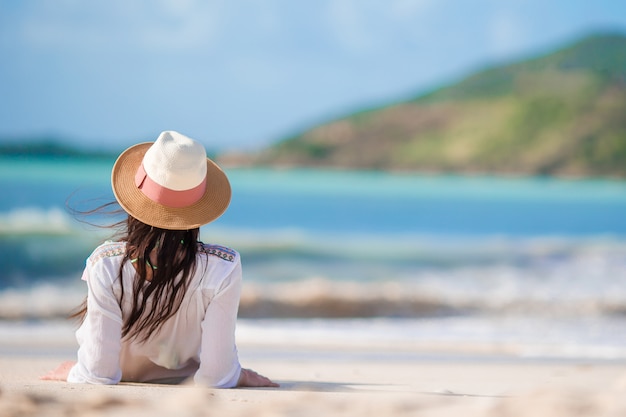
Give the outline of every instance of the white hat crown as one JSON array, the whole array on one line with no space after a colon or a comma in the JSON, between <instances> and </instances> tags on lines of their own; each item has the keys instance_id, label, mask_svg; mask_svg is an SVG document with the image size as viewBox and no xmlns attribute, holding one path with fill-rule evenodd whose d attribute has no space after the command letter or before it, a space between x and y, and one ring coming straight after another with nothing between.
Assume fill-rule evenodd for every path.
<instances>
[{"instance_id":1,"label":"white hat crown","mask_svg":"<svg viewBox=\"0 0 626 417\"><path fill-rule=\"evenodd\" d=\"M206 152L202 144L186 136L174 131L163 131L152 146L145 153L142 164L147 175L152 181L165 188L175 191L184 191L196 187L204 181L207 173Z\"/></svg>"}]
</instances>

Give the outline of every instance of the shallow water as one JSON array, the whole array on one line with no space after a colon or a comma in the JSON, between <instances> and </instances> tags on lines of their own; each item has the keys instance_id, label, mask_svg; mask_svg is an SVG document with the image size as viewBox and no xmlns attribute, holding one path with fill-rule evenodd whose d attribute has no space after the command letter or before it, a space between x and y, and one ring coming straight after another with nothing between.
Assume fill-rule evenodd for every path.
<instances>
[{"instance_id":1,"label":"shallow water","mask_svg":"<svg viewBox=\"0 0 626 417\"><path fill-rule=\"evenodd\" d=\"M460 325L442 325L456 320L470 326L483 341L517 332L526 323L512 318L533 317L531 328L552 328L565 346L594 346L594 352L620 350L626 343L619 335L626 319L626 182L607 180L569 180L439 176L339 171L245 170L228 170L234 192L230 209L218 221L201 229L203 241L230 246L242 253L245 285L241 311L242 317L369 317L385 317L390 320L417 320L408 328L428 339L440 337L427 330L431 319L440 326L443 337L469 338ZM82 224L66 212L66 203L82 210L113 199L108 180L113 160L45 159L0 159L0 239L0 317L57 317L81 299L85 289L79 279L85 258L97 244L108 237L107 233ZM573 326L581 318L590 321L593 332ZM497 322L491 333L476 331ZM385 334L393 333L394 324L385 329ZM525 338L544 337L530 332ZM503 325L502 317L512 317ZM350 325L340 330L350 333Z\"/></svg>"}]
</instances>

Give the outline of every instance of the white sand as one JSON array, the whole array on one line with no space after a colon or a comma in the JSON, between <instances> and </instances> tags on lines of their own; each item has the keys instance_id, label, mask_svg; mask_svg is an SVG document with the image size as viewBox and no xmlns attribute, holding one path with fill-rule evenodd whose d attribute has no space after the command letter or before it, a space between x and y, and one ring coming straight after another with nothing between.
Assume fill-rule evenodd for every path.
<instances>
[{"instance_id":1,"label":"white sand","mask_svg":"<svg viewBox=\"0 0 626 417\"><path fill-rule=\"evenodd\" d=\"M242 355L244 365L272 378L283 385L278 389L238 389L224 390L202 389L189 386L172 386L137 384L121 384L117 386L74 385L61 382L39 381L37 377L68 357L23 356L12 353L0 358L0 416L201 416L401 416L408 415L431 416L568 416L626 416L626 364L559 362L530 362L518 360L493 360L477 357L473 360L441 359L430 361L422 359L396 359L391 356L370 359L362 355L356 360L329 358L321 354L292 355L281 361L274 355L248 360Z\"/></svg>"},{"instance_id":2,"label":"white sand","mask_svg":"<svg viewBox=\"0 0 626 417\"><path fill-rule=\"evenodd\" d=\"M76 349L72 326L65 323L27 323L9 322L0 326L0 417L27 416L117 416L221 416L287 416L302 417L337 416L380 417L405 415L471 417L626 416L626 363L583 360L523 360L515 350L500 346L457 344L404 344L374 343L355 340L350 343L312 343L313 339L259 338L242 337L239 346L242 364L281 383L281 388L216 390L192 387L139 384L122 384L115 386L74 385L63 382L41 381L37 377L58 366L61 361L73 359Z\"/></svg>"}]
</instances>

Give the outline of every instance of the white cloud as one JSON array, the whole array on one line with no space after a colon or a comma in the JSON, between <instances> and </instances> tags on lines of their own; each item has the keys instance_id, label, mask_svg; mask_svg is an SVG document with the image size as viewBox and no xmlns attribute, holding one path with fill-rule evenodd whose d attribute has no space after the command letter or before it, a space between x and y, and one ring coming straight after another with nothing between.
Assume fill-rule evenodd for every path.
<instances>
[{"instance_id":1,"label":"white cloud","mask_svg":"<svg viewBox=\"0 0 626 417\"><path fill-rule=\"evenodd\" d=\"M365 0L329 0L327 8L328 18L336 39L346 50L358 54L379 51L394 43L409 43L415 38L423 34L426 19L437 3L432 0L391 0L387 1Z\"/></svg>"},{"instance_id":2,"label":"white cloud","mask_svg":"<svg viewBox=\"0 0 626 417\"><path fill-rule=\"evenodd\" d=\"M336 39L345 49L356 52L364 51L370 48L374 40L370 33L366 30L364 21L360 11L355 2L350 0L336 1L331 0L328 4L328 13L330 24Z\"/></svg>"},{"instance_id":3,"label":"white cloud","mask_svg":"<svg viewBox=\"0 0 626 417\"><path fill-rule=\"evenodd\" d=\"M208 47L217 41L224 11L225 1L177 0L165 0L155 1L145 0L131 1L119 0L84 2L73 0L65 0L49 1L32 2L21 25L22 40L28 44L42 48L94 48L121 45L151 49L178 49Z\"/></svg>"},{"instance_id":4,"label":"white cloud","mask_svg":"<svg viewBox=\"0 0 626 417\"><path fill-rule=\"evenodd\" d=\"M436 1L432 0L396 0L387 2L390 14L396 21L413 21L427 14L437 3Z\"/></svg>"},{"instance_id":5,"label":"white cloud","mask_svg":"<svg viewBox=\"0 0 626 417\"><path fill-rule=\"evenodd\" d=\"M512 14L504 12L497 12L491 19L489 28L490 50L495 57L507 57L523 48L524 42L528 37L526 32L520 20Z\"/></svg>"}]
</instances>

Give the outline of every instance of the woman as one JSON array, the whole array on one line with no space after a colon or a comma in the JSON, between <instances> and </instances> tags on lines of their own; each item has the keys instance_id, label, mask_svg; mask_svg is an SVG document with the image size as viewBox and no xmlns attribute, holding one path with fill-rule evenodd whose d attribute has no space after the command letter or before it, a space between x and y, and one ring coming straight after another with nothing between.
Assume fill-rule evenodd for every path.
<instances>
[{"instance_id":1,"label":"woman","mask_svg":"<svg viewBox=\"0 0 626 417\"><path fill-rule=\"evenodd\" d=\"M231 249L199 242L199 227L216 219L224 212L230 203L231 190L226 174L206 154L201 144L177 132L165 131L154 142L135 145L123 152L116 161L112 173L112 188L117 201L128 214L123 236L116 242L107 242L96 249L88 258L83 276L88 285L86 304L77 314L83 321L76 334L79 345L77 362L66 362L42 378L78 383L115 384L121 381L173 383L192 378L198 384L221 388L240 387L275 387L279 385L251 370L240 368L235 341L235 325L241 288L241 266L239 254Z\"/></svg>"}]
</instances>

